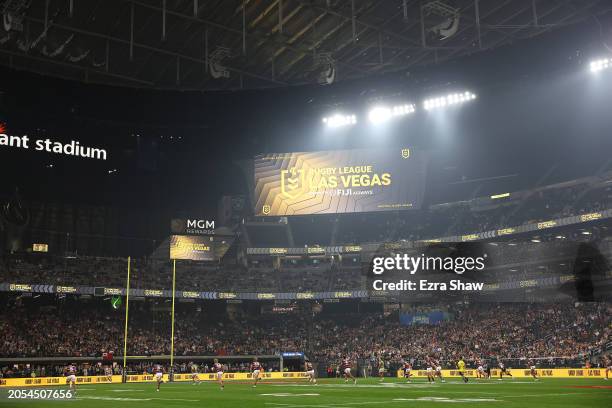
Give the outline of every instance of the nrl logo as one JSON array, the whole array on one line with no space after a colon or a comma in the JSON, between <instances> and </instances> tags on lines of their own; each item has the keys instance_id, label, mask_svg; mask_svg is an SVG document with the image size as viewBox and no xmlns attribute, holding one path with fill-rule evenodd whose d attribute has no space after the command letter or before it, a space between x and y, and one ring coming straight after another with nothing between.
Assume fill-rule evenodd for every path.
<instances>
[{"instance_id":1,"label":"nrl logo","mask_svg":"<svg viewBox=\"0 0 612 408\"><path fill-rule=\"evenodd\" d=\"M402 149L401 150L401 154L402 158L407 159L410 157L410 149L406 148Z\"/></svg>"},{"instance_id":2,"label":"nrl logo","mask_svg":"<svg viewBox=\"0 0 612 408\"><path fill-rule=\"evenodd\" d=\"M290 170L281 170L281 191L283 195L287 197L292 199L298 197L302 188L304 184L304 170L302 169L291 168Z\"/></svg>"}]
</instances>

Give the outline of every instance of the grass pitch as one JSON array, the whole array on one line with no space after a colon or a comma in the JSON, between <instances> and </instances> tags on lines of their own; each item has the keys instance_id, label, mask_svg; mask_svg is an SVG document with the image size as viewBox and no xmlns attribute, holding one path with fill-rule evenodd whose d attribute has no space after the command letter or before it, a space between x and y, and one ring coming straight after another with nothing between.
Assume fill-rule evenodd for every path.
<instances>
[{"instance_id":1,"label":"grass pitch","mask_svg":"<svg viewBox=\"0 0 612 408\"><path fill-rule=\"evenodd\" d=\"M217 384L208 382L195 385L188 383L163 383L160 392L155 392L155 383L141 383L93 385L80 385L75 401L11 401L6 399L6 391L0 401L0 408L15 407L25 407L40 408L44 407L101 408L145 407L150 408L164 407L199 408L235 407L240 408L252 407L271 408L327 408L336 407L345 408L390 407L442 407L446 406L485 407L497 406L512 408L516 407L539 408L612 407L612 381L589 379L543 379L537 382L527 379L481 380L471 379L467 385L457 379L450 379L445 383L428 384L426 380L418 379L408 384L397 379L386 379L382 384L376 379L360 379L356 385L337 379L319 379L319 384L315 386L304 382L275 382L261 383L255 388L248 382L227 382L224 391L220 390Z\"/></svg>"}]
</instances>

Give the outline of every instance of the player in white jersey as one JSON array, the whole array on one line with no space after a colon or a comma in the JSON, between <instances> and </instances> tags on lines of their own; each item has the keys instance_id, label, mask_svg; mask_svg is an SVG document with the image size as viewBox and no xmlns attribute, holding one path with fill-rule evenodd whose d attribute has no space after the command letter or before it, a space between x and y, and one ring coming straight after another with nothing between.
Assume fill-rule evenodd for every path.
<instances>
[{"instance_id":1,"label":"player in white jersey","mask_svg":"<svg viewBox=\"0 0 612 408\"><path fill-rule=\"evenodd\" d=\"M313 365L310 361L306 361L305 364L305 368L306 374L308 378L309 383L317 384L317 381L315 377L315 373Z\"/></svg>"},{"instance_id":2,"label":"player in white jersey","mask_svg":"<svg viewBox=\"0 0 612 408\"><path fill-rule=\"evenodd\" d=\"M224 389L223 374L223 365L219 363L219 359L214 359L213 367L213 371L220 386L221 391L222 390Z\"/></svg>"},{"instance_id":3,"label":"player in white jersey","mask_svg":"<svg viewBox=\"0 0 612 408\"><path fill-rule=\"evenodd\" d=\"M251 364L251 367L252 377L254 381L253 387L255 388L257 384L260 379L260 375L262 367L260 362L258 360L256 356Z\"/></svg>"},{"instance_id":4,"label":"player in white jersey","mask_svg":"<svg viewBox=\"0 0 612 408\"><path fill-rule=\"evenodd\" d=\"M163 369L161 365L157 364L153 366L153 372L154 378L156 382L156 391L159 392L160 390L160 384L163 383Z\"/></svg>"},{"instance_id":5,"label":"player in white jersey","mask_svg":"<svg viewBox=\"0 0 612 408\"><path fill-rule=\"evenodd\" d=\"M200 384L201 382L201 380L199 378L199 369L198 365L192 362L190 363L191 371L191 375L192 383L193 385Z\"/></svg>"},{"instance_id":6,"label":"player in white jersey","mask_svg":"<svg viewBox=\"0 0 612 408\"><path fill-rule=\"evenodd\" d=\"M483 364L481 360L477 360L477 378L486 378L486 375L485 370Z\"/></svg>"},{"instance_id":7,"label":"player in white jersey","mask_svg":"<svg viewBox=\"0 0 612 408\"><path fill-rule=\"evenodd\" d=\"M433 365L435 369L435 371L434 375L440 379L442 383L445 383L445 379L442 376L442 368L440 362L437 360L433 360Z\"/></svg>"},{"instance_id":8,"label":"player in white jersey","mask_svg":"<svg viewBox=\"0 0 612 408\"><path fill-rule=\"evenodd\" d=\"M69 385L69 388L72 389L76 390L76 366L73 364L69 364L71 365L67 366L65 371L66 373L66 380Z\"/></svg>"},{"instance_id":9,"label":"player in white jersey","mask_svg":"<svg viewBox=\"0 0 612 408\"><path fill-rule=\"evenodd\" d=\"M106 378L106 379L108 382L112 382L112 374L113 374L111 366L106 366L104 370Z\"/></svg>"}]
</instances>

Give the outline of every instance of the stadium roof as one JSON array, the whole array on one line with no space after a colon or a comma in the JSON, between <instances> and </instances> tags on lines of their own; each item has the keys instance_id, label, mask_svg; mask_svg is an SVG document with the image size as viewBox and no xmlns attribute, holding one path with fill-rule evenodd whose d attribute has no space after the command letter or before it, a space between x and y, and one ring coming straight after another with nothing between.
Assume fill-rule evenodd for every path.
<instances>
[{"instance_id":1,"label":"stadium roof","mask_svg":"<svg viewBox=\"0 0 612 408\"><path fill-rule=\"evenodd\" d=\"M0 64L18 69L87 82L148 88L196 90L248 89L303 84L329 83L407 69L412 67L444 61L539 35L610 11L609 2L598 0L421 0L86 0L0 0L0 11L3 15L3 27L0 31Z\"/></svg>"}]
</instances>

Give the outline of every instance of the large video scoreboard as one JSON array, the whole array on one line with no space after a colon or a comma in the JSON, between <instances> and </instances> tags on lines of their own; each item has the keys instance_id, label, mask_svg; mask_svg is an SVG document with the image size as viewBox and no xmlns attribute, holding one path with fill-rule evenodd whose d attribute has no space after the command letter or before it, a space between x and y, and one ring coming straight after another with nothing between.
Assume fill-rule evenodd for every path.
<instances>
[{"instance_id":1,"label":"large video scoreboard","mask_svg":"<svg viewBox=\"0 0 612 408\"><path fill-rule=\"evenodd\" d=\"M271 154L257 156L254 161L255 189L254 194L255 214L261 216L277 216L349 213L379 211L390 211L417 208L421 205L425 186L426 156L425 152L404 148L389 148L387 149L369 149Z\"/></svg>"}]
</instances>

